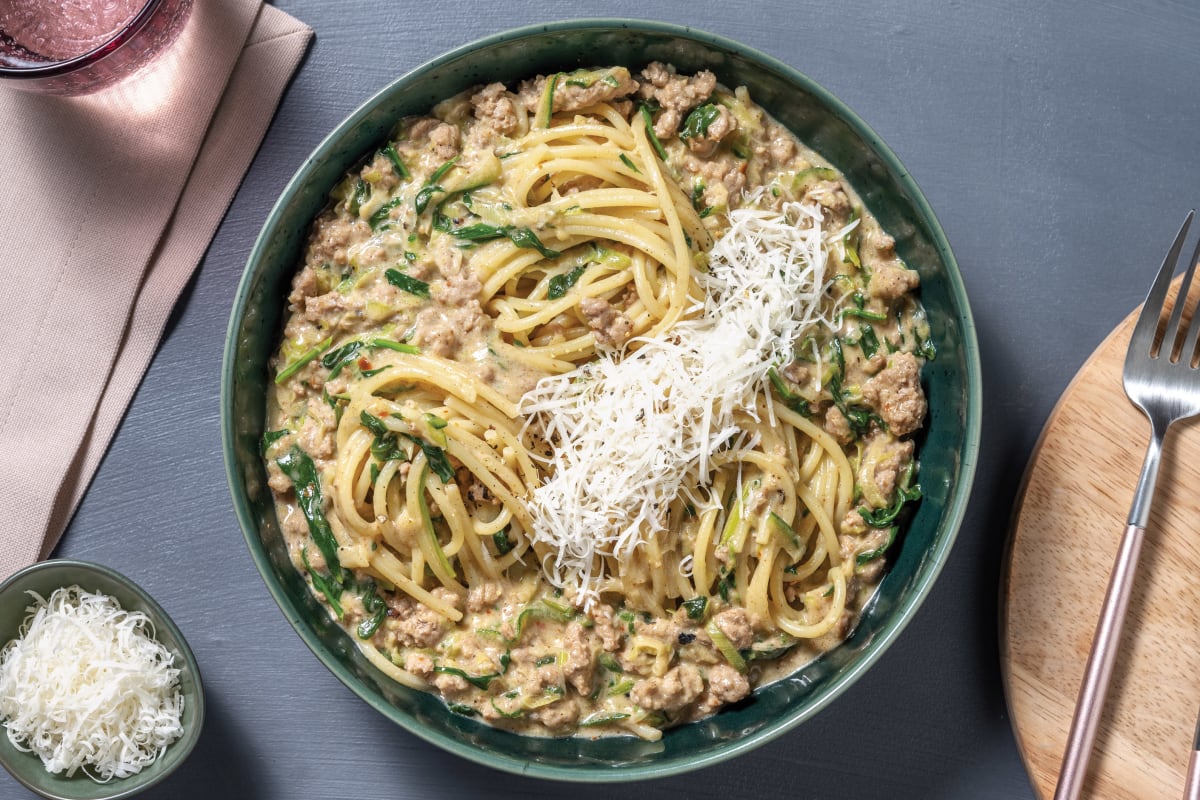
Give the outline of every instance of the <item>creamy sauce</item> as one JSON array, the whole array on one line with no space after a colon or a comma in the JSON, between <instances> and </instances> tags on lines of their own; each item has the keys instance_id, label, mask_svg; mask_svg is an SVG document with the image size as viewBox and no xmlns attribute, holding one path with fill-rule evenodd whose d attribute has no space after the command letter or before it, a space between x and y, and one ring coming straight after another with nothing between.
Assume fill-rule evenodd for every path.
<instances>
[{"instance_id":1,"label":"creamy sauce","mask_svg":"<svg viewBox=\"0 0 1200 800\"><path fill-rule=\"evenodd\" d=\"M928 350L928 327L915 296L918 278L895 254L893 242L837 173L738 92L685 142L678 136L695 109L720 90L711 75L681 76L655 63L637 78L659 110L653 129L665 148L668 170L718 237L726 214L752 192L769 208L788 198L814 205L833 229L852 228L854 248L846 254L845 308L836 331L821 341L796 342L797 359L780 367L780 387L850 454L863 498L839 524L840 557L852 565L845 610L827 632L806 640L786 635L739 604L739 587L711 591L703 604L682 603L658 613L634 599L603 595L593 604L548 583L532 553L497 580L479 580L460 593L426 581L431 596L463 617L456 624L400 591L349 588L340 594L340 622L349 632L444 698L453 711L530 735L657 735L660 729L700 719L748 696L753 687L785 675L845 639L882 574L896 528L863 520L904 504L914 456L911 435L923 423L925 404L918 373ZM541 77L513 91L494 85L450 99L427 117L402 121L391 152L378 151L348 175L314 224L304 262L296 277L275 370L291 374L272 389L268 404L267 465L289 551L299 571L320 577L325 564L279 458L297 446L311 458L328 500L336 455L339 399L351 384L397 363L394 350L369 347L335 374L323 361L340 341L372 335L399 341L462 366L516 405L546 374L510 355L519 343L498 331L493 309L479 304L481 277L472 269L473 249L452 246L429 227L404 191L432 184L447 162L478 174L512 147L518 129L544 96L547 81ZM628 72L614 70L563 83L552 99L556 113L610 101L629 117L638 112L626 98L639 88ZM602 346L621 347L634 331L632 299L580 305L581 316ZM485 488L459 467L454 481L469 507L481 521L495 517L500 507ZM831 607L819 579L789 583L788 596L816 621ZM810 362L809 353L828 354L834 345L843 364L837 385L830 385L827 361ZM465 225L477 211L460 199L447 204L448 225ZM748 506L771 503L772 484L769 480L742 498ZM549 320L538 333L547 342L579 321ZM498 559L511 544L489 535L487 545ZM422 533L417 527L397 532L405 547ZM549 223L537 232L553 245L553 227ZM359 626L377 620L364 639ZM685 534L699 523L684 521Z\"/></svg>"}]
</instances>

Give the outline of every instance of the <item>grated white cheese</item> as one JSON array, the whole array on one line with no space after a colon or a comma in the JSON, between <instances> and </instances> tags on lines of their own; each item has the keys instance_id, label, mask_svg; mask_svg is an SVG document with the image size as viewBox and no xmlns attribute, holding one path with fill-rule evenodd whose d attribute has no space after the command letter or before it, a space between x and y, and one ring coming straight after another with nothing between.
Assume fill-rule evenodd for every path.
<instances>
[{"instance_id":1,"label":"grated white cheese","mask_svg":"<svg viewBox=\"0 0 1200 800\"><path fill-rule=\"evenodd\" d=\"M839 249L846 230L824 231L820 205L785 202L781 211L756 209L753 194L745 207L729 212L729 229L710 250L708 272L694 276L707 295L662 338L634 340L635 348L623 356L608 353L572 372L543 379L520 403L530 431L550 446L543 460L551 476L531 494L532 540L551 546L554 561L543 565L552 584L575 591L580 603L591 605L605 576L596 556L610 556L626 564L647 539L666 527L666 509L682 492L698 507L712 500L697 495L709 484L711 455L730 446L750 446L734 415L741 413L757 419L755 398L769 390L768 370L793 360L792 347L815 325L834 327L836 311L821 302L831 283L826 261Z\"/></svg>"},{"instance_id":2,"label":"grated white cheese","mask_svg":"<svg viewBox=\"0 0 1200 800\"><path fill-rule=\"evenodd\" d=\"M183 700L173 654L153 638L153 625L145 613L125 611L114 598L73 586L55 590L47 600L30 591L35 603L30 606L19 638L8 642L0 652L0 711L9 739L17 749L38 754L48 772L72 775L80 769L99 782L128 777L149 765L182 733Z\"/></svg>"}]
</instances>

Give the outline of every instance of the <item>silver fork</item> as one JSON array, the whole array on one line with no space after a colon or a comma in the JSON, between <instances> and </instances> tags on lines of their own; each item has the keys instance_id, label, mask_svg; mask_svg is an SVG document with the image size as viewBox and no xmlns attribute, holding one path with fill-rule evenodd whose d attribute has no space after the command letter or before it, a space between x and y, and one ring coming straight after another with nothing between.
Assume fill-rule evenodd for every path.
<instances>
[{"instance_id":1,"label":"silver fork","mask_svg":"<svg viewBox=\"0 0 1200 800\"><path fill-rule=\"evenodd\" d=\"M1184 330L1180 326L1200 251L1200 243L1193 255L1160 341L1157 336L1165 310L1165 301L1195 210L1189 212L1171 247L1148 294L1133 331L1124 366L1124 387L1129 399L1145 413L1151 424L1151 437L1125 529L1110 579L1078 698L1054 800L1076 800L1080 795L1113 667L1151 507L1165 435L1174 422L1200 414L1200 371L1193 366L1197 337L1200 332L1200 313L1194 314Z\"/></svg>"}]
</instances>

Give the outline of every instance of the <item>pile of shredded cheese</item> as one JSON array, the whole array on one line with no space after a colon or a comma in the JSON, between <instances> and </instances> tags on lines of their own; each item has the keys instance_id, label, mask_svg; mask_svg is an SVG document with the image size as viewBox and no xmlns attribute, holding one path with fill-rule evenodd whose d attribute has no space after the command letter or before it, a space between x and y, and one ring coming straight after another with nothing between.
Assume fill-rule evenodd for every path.
<instances>
[{"instance_id":1,"label":"pile of shredded cheese","mask_svg":"<svg viewBox=\"0 0 1200 800\"><path fill-rule=\"evenodd\" d=\"M100 782L135 774L153 762L182 732L183 699L172 653L154 639L152 623L144 613L124 611L114 598L73 586L55 590L47 600L30 591L35 600L17 638L0 650L0 713L10 740L17 749L38 754L48 772L72 775L79 769Z\"/></svg>"},{"instance_id":2,"label":"pile of shredded cheese","mask_svg":"<svg viewBox=\"0 0 1200 800\"><path fill-rule=\"evenodd\" d=\"M605 575L596 569L598 554L627 562L643 542L666 527L666 510L682 491L699 508L713 500L697 495L709 482L711 456L720 450L746 443L734 415L741 413L757 419L756 398L768 390L770 368L791 362L793 345L814 325L834 326L835 311L822 301L831 281L826 262L840 248L847 230L824 231L821 206L787 202L780 211L756 209L751 195L745 207L729 212L729 229L710 250L708 272L695 275L707 297L663 337L637 340L627 355L608 354L569 373L544 379L521 402L530 430L550 446L544 461L550 477L531 495L532 540L551 546L554 561L543 565L552 584L576 590L577 601L590 606Z\"/></svg>"}]
</instances>

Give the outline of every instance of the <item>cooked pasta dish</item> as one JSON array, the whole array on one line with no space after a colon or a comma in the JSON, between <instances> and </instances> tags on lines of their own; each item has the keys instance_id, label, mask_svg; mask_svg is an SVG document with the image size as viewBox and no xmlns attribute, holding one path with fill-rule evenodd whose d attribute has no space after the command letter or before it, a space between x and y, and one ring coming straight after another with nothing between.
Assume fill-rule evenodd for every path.
<instances>
[{"instance_id":1,"label":"cooked pasta dish","mask_svg":"<svg viewBox=\"0 0 1200 800\"><path fill-rule=\"evenodd\" d=\"M665 728L706 717L844 641L881 576L911 506L920 496L913 442L927 411L920 370L934 354L914 272L841 174L758 107L743 88L727 89L709 71L687 75L653 62L635 74L623 67L587 69L477 87L397 124L386 142L343 177L315 222L291 294L274 370L263 453L289 553L313 591L373 665L402 685L439 694L453 712L525 734L660 737Z\"/></svg>"}]
</instances>

